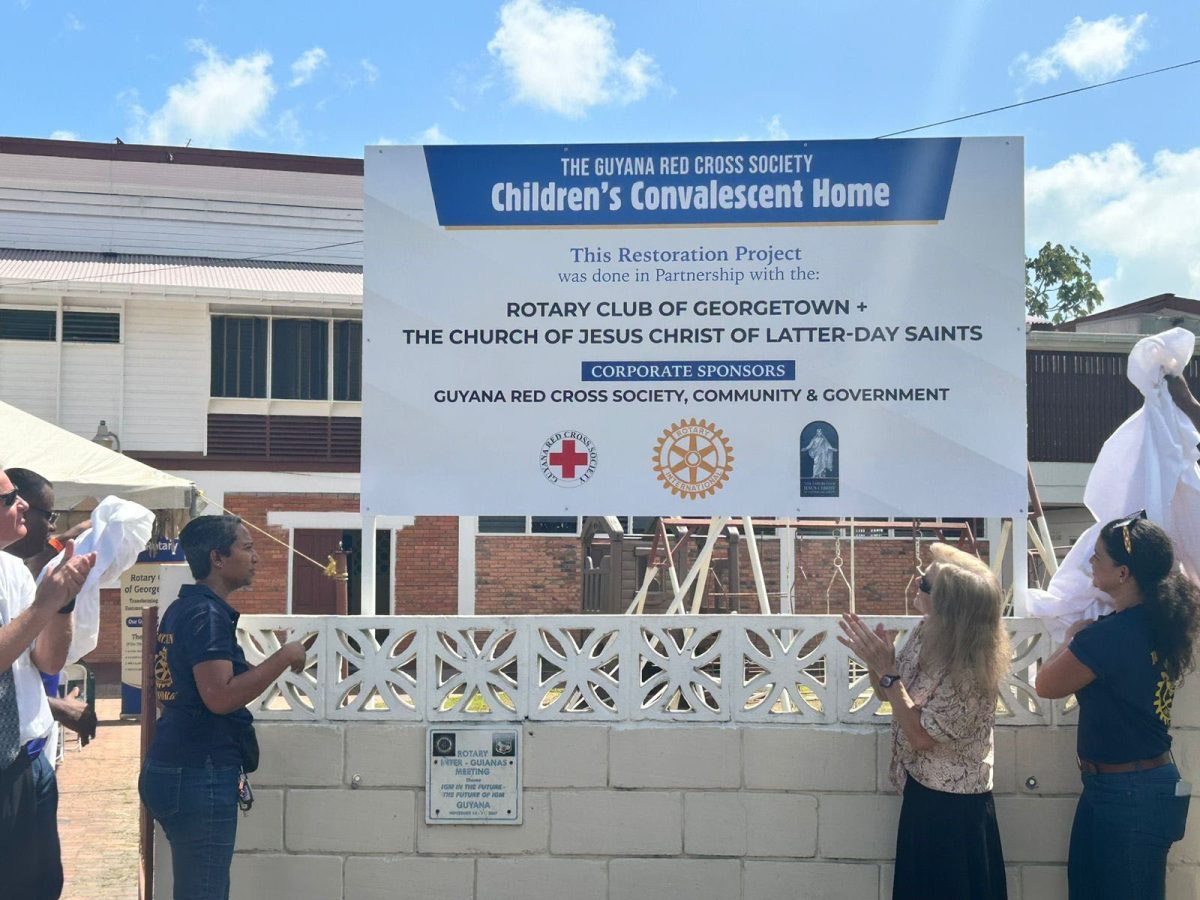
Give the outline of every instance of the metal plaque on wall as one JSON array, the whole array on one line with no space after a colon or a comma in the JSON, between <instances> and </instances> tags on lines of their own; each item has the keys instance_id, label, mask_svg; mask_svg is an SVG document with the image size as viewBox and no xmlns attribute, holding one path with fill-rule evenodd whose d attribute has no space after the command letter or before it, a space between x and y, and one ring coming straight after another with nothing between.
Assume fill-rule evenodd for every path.
<instances>
[{"instance_id":1,"label":"metal plaque on wall","mask_svg":"<svg viewBox=\"0 0 1200 900\"><path fill-rule=\"evenodd\" d=\"M431 726L427 733L426 824L522 824L520 729L516 725L454 726Z\"/></svg>"}]
</instances>

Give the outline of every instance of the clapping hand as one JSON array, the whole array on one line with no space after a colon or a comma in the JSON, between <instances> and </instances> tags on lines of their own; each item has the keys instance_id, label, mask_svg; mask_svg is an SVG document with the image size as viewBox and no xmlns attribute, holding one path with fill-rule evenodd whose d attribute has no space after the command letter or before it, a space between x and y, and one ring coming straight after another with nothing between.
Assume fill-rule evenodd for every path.
<instances>
[{"instance_id":1,"label":"clapping hand","mask_svg":"<svg viewBox=\"0 0 1200 900\"><path fill-rule=\"evenodd\" d=\"M839 624L843 634L837 636L838 641L851 650L869 670L877 675L889 674L894 671L895 663L894 633L887 631L880 622L872 631L855 613L844 613Z\"/></svg>"}]
</instances>

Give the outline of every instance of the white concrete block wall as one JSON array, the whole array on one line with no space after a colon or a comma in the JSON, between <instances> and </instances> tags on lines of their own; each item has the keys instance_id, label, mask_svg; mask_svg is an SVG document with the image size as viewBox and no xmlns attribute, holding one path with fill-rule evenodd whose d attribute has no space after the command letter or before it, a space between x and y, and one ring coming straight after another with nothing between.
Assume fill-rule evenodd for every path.
<instances>
[{"instance_id":1,"label":"white concrete block wall","mask_svg":"<svg viewBox=\"0 0 1200 900\"><path fill-rule=\"evenodd\" d=\"M890 744L886 728L825 725L524 724L524 824L520 826L427 826L424 822L425 725L390 722L299 723L261 722L262 766L255 778L258 803L249 817L241 819L233 873L234 897L347 900L418 896L453 900L683 898L694 900L770 900L796 897L889 900L899 798L889 790L886 767ZM1019 726L996 730L996 799L1012 900L1057 900L1065 896L1067 843L1079 782L1073 761L1075 729L1068 726ZM1181 690L1176 706L1176 755L1186 777L1200 783L1200 684ZM1167 895L1174 900L1200 897L1200 813L1192 813L1192 829L1171 853Z\"/></svg>"}]
</instances>

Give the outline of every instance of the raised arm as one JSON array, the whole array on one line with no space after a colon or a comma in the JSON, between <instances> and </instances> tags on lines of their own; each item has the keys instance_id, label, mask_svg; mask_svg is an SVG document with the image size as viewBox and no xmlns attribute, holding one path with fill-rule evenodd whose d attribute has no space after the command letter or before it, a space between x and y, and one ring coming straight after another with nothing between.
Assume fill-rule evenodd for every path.
<instances>
[{"instance_id":1,"label":"raised arm","mask_svg":"<svg viewBox=\"0 0 1200 900\"><path fill-rule=\"evenodd\" d=\"M1167 376L1167 382L1169 393L1176 404L1198 430L1200 430L1200 403L1193 395L1185 379L1179 376Z\"/></svg>"},{"instance_id":2,"label":"raised arm","mask_svg":"<svg viewBox=\"0 0 1200 900\"><path fill-rule=\"evenodd\" d=\"M288 668L297 673L304 670L306 650L301 642L291 642L286 644L260 664L251 668L239 675L234 676L232 662L227 659L217 659L200 662L193 667L194 678L203 703L214 714L223 715L231 713L247 705L259 696Z\"/></svg>"},{"instance_id":3,"label":"raised arm","mask_svg":"<svg viewBox=\"0 0 1200 900\"><path fill-rule=\"evenodd\" d=\"M36 589L32 603L0 630L0 671L10 668L26 649L30 647L57 618L63 619L71 616L58 616L58 612L81 588L95 562L95 553L75 557L73 542L69 542L62 563L46 576ZM34 646L33 661L40 667L38 650ZM58 669L42 669L48 672L58 671L65 660L65 649Z\"/></svg>"}]
</instances>

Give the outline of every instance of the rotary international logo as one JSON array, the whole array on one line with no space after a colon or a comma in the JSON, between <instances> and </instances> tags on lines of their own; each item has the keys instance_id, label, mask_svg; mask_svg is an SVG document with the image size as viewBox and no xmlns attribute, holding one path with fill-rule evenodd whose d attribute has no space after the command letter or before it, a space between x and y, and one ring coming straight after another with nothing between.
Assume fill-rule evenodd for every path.
<instances>
[{"instance_id":1,"label":"rotary international logo","mask_svg":"<svg viewBox=\"0 0 1200 900\"><path fill-rule=\"evenodd\" d=\"M598 462L598 456L595 444L587 435L575 430L562 430L551 435L542 443L539 460L540 469L547 480L560 487L577 487L589 481L595 473Z\"/></svg>"},{"instance_id":2,"label":"rotary international logo","mask_svg":"<svg viewBox=\"0 0 1200 900\"><path fill-rule=\"evenodd\" d=\"M658 480L675 495L696 499L710 495L723 486L732 470L732 445L721 429L703 419L692 418L674 423L663 431L657 442L652 459Z\"/></svg>"}]
</instances>

